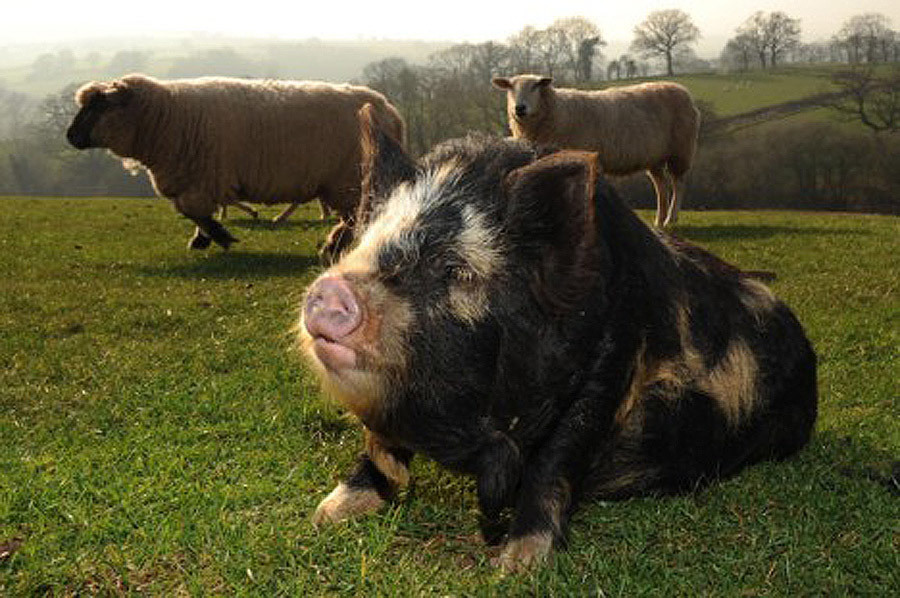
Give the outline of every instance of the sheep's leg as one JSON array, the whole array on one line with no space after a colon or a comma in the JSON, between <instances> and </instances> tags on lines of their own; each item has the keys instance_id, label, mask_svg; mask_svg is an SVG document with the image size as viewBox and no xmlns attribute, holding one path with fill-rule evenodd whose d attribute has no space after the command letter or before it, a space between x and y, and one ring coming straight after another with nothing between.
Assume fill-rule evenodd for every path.
<instances>
[{"instance_id":1,"label":"sheep's leg","mask_svg":"<svg viewBox=\"0 0 900 598\"><path fill-rule=\"evenodd\" d=\"M273 218L272 222L277 224L282 222L286 220L296 209L300 204L298 203L291 203L279 214Z\"/></svg>"},{"instance_id":2,"label":"sheep's leg","mask_svg":"<svg viewBox=\"0 0 900 598\"><path fill-rule=\"evenodd\" d=\"M668 175L665 165L659 165L647 170L647 174L653 185L656 194L657 206L655 221L655 225L658 229L663 227L667 217L669 209L669 192L667 184Z\"/></svg>"},{"instance_id":3,"label":"sheep's leg","mask_svg":"<svg viewBox=\"0 0 900 598\"><path fill-rule=\"evenodd\" d=\"M203 233L202 229L199 226L195 228L195 232L193 236L190 240L188 246L191 249L207 249L211 243L212 239Z\"/></svg>"},{"instance_id":4,"label":"sheep's leg","mask_svg":"<svg viewBox=\"0 0 900 598\"><path fill-rule=\"evenodd\" d=\"M210 245L210 241L214 241L225 249L228 249L232 243L239 241L234 237L218 222L210 216L204 217L189 217L196 223L197 227L194 236L189 243L189 247L193 249L205 249Z\"/></svg>"},{"instance_id":5,"label":"sheep's leg","mask_svg":"<svg viewBox=\"0 0 900 598\"><path fill-rule=\"evenodd\" d=\"M324 221L328 219L331 214L331 210L327 203L323 200L319 198L320 214L320 220Z\"/></svg>"},{"instance_id":6,"label":"sheep's leg","mask_svg":"<svg viewBox=\"0 0 900 598\"><path fill-rule=\"evenodd\" d=\"M665 227L671 226L677 223L681 197L679 190L679 180L673 176L671 176L671 183L672 193L668 211L664 224Z\"/></svg>"},{"instance_id":7,"label":"sheep's leg","mask_svg":"<svg viewBox=\"0 0 900 598\"><path fill-rule=\"evenodd\" d=\"M243 202L236 202L232 205L234 205L248 214L255 219L259 217L259 212L249 205ZM225 206L222 206L222 212L223 216L221 217L224 219Z\"/></svg>"}]
</instances>

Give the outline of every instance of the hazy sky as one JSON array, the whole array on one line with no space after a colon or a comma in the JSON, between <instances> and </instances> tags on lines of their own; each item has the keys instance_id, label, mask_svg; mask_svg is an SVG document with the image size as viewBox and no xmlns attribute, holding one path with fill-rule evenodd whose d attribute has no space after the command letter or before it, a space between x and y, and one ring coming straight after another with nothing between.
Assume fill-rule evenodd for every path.
<instances>
[{"instance_id":1,"label":"hazy sky","mask_svg":"<svg viewBox=\"0 0 900 598\"><path fill-rule=\"evenodd\" d=\"M340 0L252 0L232 3L227 0L150 0L125 2L121 0L60 1L4 0L0 18L0 45L32 41L49 42L100 36L142 36L169 33L205 33L289 39L356 39L360 38L445 40L450 42L504 40L525 26L547 27L556 17L585 16L596 23L607 41L631 41L633 27L654 10L677 7L689 14L708 42L720 48L722 41L732 36L735 28L756 10L780 10L800 20L804 41L828 38L851 16L867 12L880 12L892 19L893 28L900 28L900 0L673 0L660 2L655 0L448 0L370 0L363 2Z\"/></svg>"}]
</instances>

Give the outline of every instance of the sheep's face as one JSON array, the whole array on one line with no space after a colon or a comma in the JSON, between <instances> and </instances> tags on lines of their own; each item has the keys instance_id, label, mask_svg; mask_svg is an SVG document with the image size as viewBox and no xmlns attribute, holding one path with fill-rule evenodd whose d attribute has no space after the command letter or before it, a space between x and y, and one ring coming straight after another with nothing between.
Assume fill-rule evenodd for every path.
<instances>
[{"instance_id":1,"label":"sheep's face","mask_svg":"<svg viewBox=\"0 0 900 598\"><path fill-rule=\"evenodd\" d=\"M511 78L497 77L493 81L494 86L507 91L507 109L509 118L520 122L535 119L541 111L543 92L552 82L552 78L533 75L519 75Z\"/></svg>"},{"instance_id":2,"label":"sheep's face","mask_svg":"<svg viewBox=\"0 0 900 598\"><path fill-rule=\"evenodd\" d=\"M134 127L129 125L128 111L134 95L133 90L118 82L110 84L94 82L84 86L77 91L75 98L80 108L67 132L67 138L71 145L77 149L96 148L108 148L121 157L130 157Z\"/></svg>"}]
</instances>

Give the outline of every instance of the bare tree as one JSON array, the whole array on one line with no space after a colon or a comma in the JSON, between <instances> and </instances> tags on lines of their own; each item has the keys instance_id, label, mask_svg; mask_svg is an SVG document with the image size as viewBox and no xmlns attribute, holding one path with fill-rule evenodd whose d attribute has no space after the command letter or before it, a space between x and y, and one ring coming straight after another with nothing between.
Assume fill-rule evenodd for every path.
<instances>
[{"instance_id":1,"label":"bare tree","mask_svg":"<svg viewBox=\"0 0 900 598\"><path fill-rule=\"evenodd\" d=\"M767 15L761 11L757 11L742 24L737 30L738 35L747 43L757 56L762 68L770 67L775 68L779 60L787 51L797 46L800 41L800 21L791 17L778 10Z\"/></svg>"},{"instance_id":2,"label":"bare tree","mask_svg":"<svg viewBox=\"0 0 900 598\"><path fill-rule=\"evenodd\" d=\"M613 59L608 63L606 72L606 76L608 80L621 79L621 64L619 60Z\"/></svg>"},{"instance_id":3,"label":"bare tree","mask_svg":"<svg viewBox=\"0 0 900 598\"><path fill-rule=\"evenodd\" d=\"M673 67L673 60L676 53L680 48L687 47L696 42L700 36L700 31L693 23L688 14L678 9L670 9L652 12L644 22L634 28L635 38L631 45L632 50L638 52L645 57L664 57L666 64L666 74L670 76L674 74Z\"/></svg>"},{"instance_id":4,"label":"bare tree","mask_svg":"<svg viewBox=\"0 0 900 598\"><path fill-rule=\"evenodd\" d=\"M900 131L900 66L894 66L890 72L878 71L871 67L860 67L836 73L832 76L832 82L842 92L826 102L827 106L835 110L848 119L857 120L875 133L888 132L895 133Z\"/></svg>"},{"instance_id":5,"label":"bare tree","mask_svg":"<svg viewBox=\"0 0 900 598\"><path fill-rule=\"evenodd\" d=\"M503 73L507 68L509 60L510 52L508 47L493 41L490 41L475 45L472 49L471 67L477 80L485 82L485 86L490 81L492 77Z\"/></svg>"},{"instance_id":6,"label":"bare tree","mask_svg":"<svg viewBox=\"0 0 900 598\"><path fill-rule=\"evenodd\" d=\"M780 58L789 50L798 46L800 42L800 19L791 18L782 11L771 12L767 20L765 32L771 67L775 68Z\"/></svg>"},{"instance_id":7,"label":"bare tree","mask_svg":"<svg viewBox=\"0 0 900 598\"><path fill-rule=\"evenodd\" d=\"M865 62L870 63L889 61L894 57L892 51L897 36L890 26L890 19L881 13L868 13L851 17L842 27L836 36L836 41L841 44L847 53L848 62L855 63Z\"/></svg>"},{"instance_id":8,"label":"bare tree","mask_svg":"<svg viewBox=\"0 0 900 598\"><path fill-rule=\"evenodd\" d=\"M738 35L736 39L740 38L745 45L756 55L760 63L761 68L765 69L768 63L768 59L766 33L766 23L767 19L764 12L758 10L746 20L736 31Z\"/></svg>"},{"instance_id":9,"label":"bare tree","mask_svg":"<svg viewBox=\"0 0 900 598\"><path fill-rule=\"evenodd\" d=\"M457 76L466 75L470 74L472 64L475 52L474 45L467 43L460 43L439 51L430 55L428 61L429 67L437 69L448 75Z\"/></svg>"},{"instance_id":10,"label":"bare tree","mask_svg":"<svg viewBox=\"0 0 900 598\"><path fill-rule=\"evenodd\" d=\"M539 67L541 73L550 76L560 76L565 67L565 47L566 41L564 32L558 29L549 28L537 31L536 44L535 48Z\"/></svg>"},{"instance_id":11,"label":"bare tree","mask_svg":"<svg viewBox=\"0 0 900 598\"><path fill-rule=\"evenodd\" d=\"M369 86L383 93L390 98L396 100L400 94L400 75L403 70L410 68L405 59L398 57L390 57L366 65L363 70L362 75L364 82Z\"/></svg>"},{"instance_id":12,"label":"bare tree","mask_svg":"<svg viewBox=\"0 0 900 598\"><path fill-rule=\"evenodd\" d=\"M537 49L541 32L532 26L526 26L519 33L512 36L508 39L509 53L509 60L511 71L518 73L530 73L538 70Z\"/></svg>"},{"instance_id":13,"label":"bare tree","mask_svg":"<svg viewBox=\"0 0 900 598\"><path fill-rule=\"evenodd\" d=\"M590 79L593 62L599 47L606 45L597 26L592 22L582 17L569 17L555 20L547 30L553 41L553 45L560 53L563 66L575 81L584 81Z\"/></svg>"},{"instance_id":14,"label":"bare tree","mask_svg":"<svg viewBox=\"0 0 900 598\"><path fill-rule=\"evenodd\" d=\"M723 50L720 58L724 63L735 67L741 71L745 71L749 70L751 61L756 53L755 47L755 43L751 36L746 33L740 33L729 40Z\"/></svg>"}]
</instances>

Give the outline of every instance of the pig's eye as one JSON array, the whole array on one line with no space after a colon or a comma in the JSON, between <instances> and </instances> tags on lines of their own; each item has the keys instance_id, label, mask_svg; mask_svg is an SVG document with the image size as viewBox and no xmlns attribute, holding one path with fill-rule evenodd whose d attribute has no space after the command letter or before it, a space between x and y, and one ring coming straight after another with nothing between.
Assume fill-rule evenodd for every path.
<instances>
[{"instance_id":1,"label":"pig's eye","mask_svg":"<svg viewBox=\"0 0 900 598\"><path fill-rule=\"evenodd\" d=\"M450 265L446 267L445 273L447 280L454 281L464 284L469 284L474 281L474 274L470 268L462 265Z\"/></svg>"},{"instance_id":2,"label":"pig's eye","mask_svg":"<svg viewBox=\"0 0 900 598\"><path fill-rule=\"evenodd\" d=\"M379 277L386 285L391 286L399 285L402 281L404 271L398 263L380 271Z\"/></svg>"},{"instance_id":3,"label":"pig's eye","mask_svg":"<svg viewBox=\"0 0 900 598\"><path fill-rule=\"evenodd\" d=\"M410 259L399 247L393 246L386 246L379 251L378 258L378 277L387 284L399 284L403 276L409 265Z\"/></svg>"}]
</instances>

